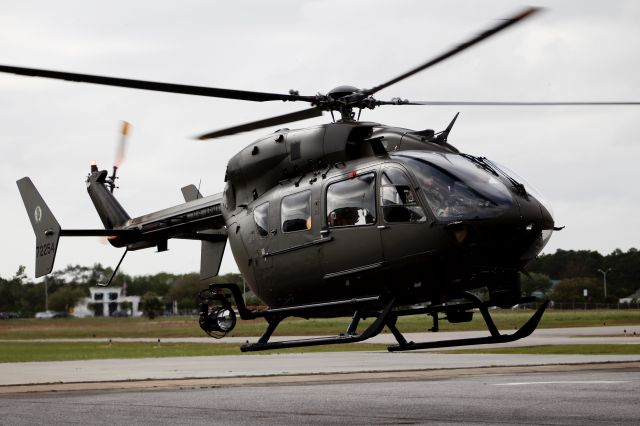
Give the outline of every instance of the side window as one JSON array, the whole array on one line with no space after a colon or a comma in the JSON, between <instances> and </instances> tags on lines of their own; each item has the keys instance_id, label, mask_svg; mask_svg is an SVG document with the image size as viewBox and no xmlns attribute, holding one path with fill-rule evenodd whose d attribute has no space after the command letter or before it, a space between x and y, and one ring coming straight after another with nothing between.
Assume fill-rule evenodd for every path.
<instances>
[{"instance_id":1,"label":"side window","mask_svg":"<svg viewBox=\"0 0 640 426\"><path fill-rule=\"evenodd\" d=\"M311 194L309 190L287 196L282 199L281 210L281 223L283 232L291 232L305 230L311 230L311 221L310 196Z\"/></svg>"},{"instance_id":2,"label":"side window","mask_svg":"<svg viewBox=\"0 0 640 426\"><path fill-rule=\"evenodd\" d=\"M418 204L416 196L405 173L399 169L390 167L385 169L382 173L380 192L380 196L384 220L389 223L400 222L418 223L427 221L423 210Z\"/></svg>"},{"instance_id":3,"label":"side window","mask_svg":"<svg viewBox=\"0 0 640 426\"><path fill-rule=\"evenodd\" d=\"M329 227L350 226L360 226L376 223L375 188L375 173L368 173L328 185L326 196L327 198L327 223Z\"/></svg>"},{"instance_id":4,"label":"side window","mask_svg":"<svg viewBox=\"0 0 640 426\"><path fill-rule=\"evenodd\" d=\"M254 209L254 220L256 225L256 229L259 236L264 237L268 236L269 218L268 214L269 210L269 202L267 202L262 204Z\"/></svg>"}]
</instances>

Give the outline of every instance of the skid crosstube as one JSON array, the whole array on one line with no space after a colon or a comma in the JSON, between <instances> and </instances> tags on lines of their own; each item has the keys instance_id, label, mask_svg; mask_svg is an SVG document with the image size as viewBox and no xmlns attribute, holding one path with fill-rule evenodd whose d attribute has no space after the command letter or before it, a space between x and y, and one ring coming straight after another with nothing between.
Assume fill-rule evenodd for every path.
<instances>
[{"instance_id":1,"label":"skid crosstube","mask_svg":"<svg viewBox=\"0 0 640 426\"><path fill-rule=\"evenodd\" d=\"M465 292L463 297L470 302L465 303L434 306L412 309L401 309L396 306L396 297L373 296L360 298L281 308L260 310L250 310L246 307L239 287L235 284L210 284L209 290L213 292L224 289L231 291L241 319L265 318L268 324L267 329L257 342L240 346L243 352L311 346L362 342L379 334L387 326L399 344L388 346L390 352L424 349L501 343L511 342L528 336L536 329L543 314L548 305L548 301L544 302L528 321L513 334L501 334L495 325L488 309L494 304L483 301L471 293ZM438 313L450 314L465 311L471 309L479 309L491 335L484 337L446 340L431 342L408 342L396 326L397 317L424 314L431 315L434 319L433 331L438 331ZM271 336L283 319L294 316L305 317L319 310L352 305L354 312L352 320L345 333L335 336L268 342ZM356 332L360 319L376 317L375 321L361 333ZM381 310L370 310L372 304L385 307ZM518 303L532 302L532 298L521 298ZM366 305L369 309L365 310Z\"/></svg>"}]
</instances>

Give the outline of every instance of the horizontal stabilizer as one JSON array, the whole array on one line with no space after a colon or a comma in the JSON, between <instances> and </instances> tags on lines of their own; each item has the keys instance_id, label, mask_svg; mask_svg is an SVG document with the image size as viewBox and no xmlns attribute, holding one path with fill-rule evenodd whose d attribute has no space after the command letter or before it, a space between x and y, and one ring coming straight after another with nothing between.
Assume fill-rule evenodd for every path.
<instances>
[{"instance_id":1,"label":"horizontal stabilizer","mask_svg":"<svg viewBox=\"0 0 640 426\"><path fill-rule=\"evenodd\" d=\"M60 236L66 236L79 237L86 236L119 237L125 237L138 236L140 235L140 231L133 229L64 229L60 231Z\"/></svg>"}]
</instances>

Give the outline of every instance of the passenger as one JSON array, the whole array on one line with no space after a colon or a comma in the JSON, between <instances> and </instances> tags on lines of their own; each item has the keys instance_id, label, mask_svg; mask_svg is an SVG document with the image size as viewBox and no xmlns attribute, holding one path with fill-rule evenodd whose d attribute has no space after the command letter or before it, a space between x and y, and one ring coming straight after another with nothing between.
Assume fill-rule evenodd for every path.
<instances>
[{"instance_id":1,"label":"passenger","mask_svg":"<svg viewBox=\"0 0 640 426\"><path fill-rule=\"evenodd\" d=\"M328 221L329 225L333 227L355 225L358 221L359 218L358 209L354 207L345 207L336 209L329 214Z\"/></svg>"}]
</instances>

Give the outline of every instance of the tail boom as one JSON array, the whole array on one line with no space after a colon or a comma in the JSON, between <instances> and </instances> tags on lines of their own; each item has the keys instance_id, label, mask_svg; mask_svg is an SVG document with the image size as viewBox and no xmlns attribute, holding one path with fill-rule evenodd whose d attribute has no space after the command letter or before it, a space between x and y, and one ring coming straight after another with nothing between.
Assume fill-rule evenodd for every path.
<instances>
[{"instance_id":1,"label":"tail boom","mask_svg":"<svg viewBox=\"0 0 640 426\"><path fill-rule=\"evenodd\" d=\"M104 184L105 171L99 172L93 169L87 180L88 190L100 217L106 229L62 229L60 225L30 179L26 177L16 181L36 237L36 278L52 272L60 236L106 236L113 247L125 247L129 250L136 250L153 247L158 247L159 252L167 249L167 241L172 238L202 241L202 254L201 275L209 277L217 274L227 238L224 219L221 210L221 194L192 199L186 203L131 219Z\"/></svg>"}]
</instances>

